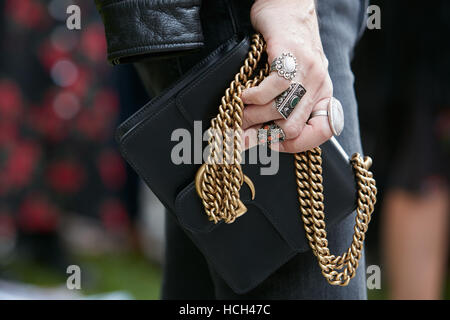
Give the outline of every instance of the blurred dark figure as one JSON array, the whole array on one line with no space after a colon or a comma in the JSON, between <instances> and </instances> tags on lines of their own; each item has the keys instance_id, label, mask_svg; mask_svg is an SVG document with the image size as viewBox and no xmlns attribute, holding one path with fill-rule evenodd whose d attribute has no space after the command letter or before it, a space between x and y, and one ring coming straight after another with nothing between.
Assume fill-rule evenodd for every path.
<instances>
[{"instance_id":1,"label":"blurred dark figure","mask_svg":"<svg viewBox=\"0 0 450 320\"><path fill-rule=\"evenodd\" d=\"M357 80L356 86L361 112L361 126L366 153L373 154L378 187L382 190L381 217L382 252L391 298L396 299L438 299L442 297L447 266L449 217L450 106L450 2L444 0L427 3L412 1L396 1L379 0L370 2L381 7L381 30L368 30L358 48L354 65Z\"/></svg>"},{"instance_id":2,"label":"blurred dark figure","mask_svg":"<svg viewBox=\"0 0 450 320\"><path fill-rule=\"evenodd\" d=\"M150 98L143 85L134 66L128 64L123 65L114 66L112 73L115 86L118 93L120 108L117 122L117 126L124 121L150 100ZM140 223L139 218L140 209L139 196L140 198L139 183L140 179L134 170L128 163L125 163L127 179L123 189L122 198L128 210L131 222L130 227L130 232L132 244L135 249L142 250L142 243L140 232L137 227Z\"/></svg>"}]
</instances>

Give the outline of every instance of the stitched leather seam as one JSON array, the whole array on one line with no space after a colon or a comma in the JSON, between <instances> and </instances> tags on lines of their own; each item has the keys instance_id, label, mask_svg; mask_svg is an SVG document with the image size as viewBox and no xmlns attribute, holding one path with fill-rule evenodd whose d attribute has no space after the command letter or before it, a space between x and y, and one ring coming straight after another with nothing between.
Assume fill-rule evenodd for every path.
<instances>
[{"instance_id":1,"label":"stitched leather seam","mask_svg":"<svg viewBox=\"0 0 450 320\"><path fill-rule=\"evenodd\" d=\"M148 45L136 47L134 45L133 48L117 50L118 51L112 50L108 55L108 59L114 59L126 57L139 54L154 49L163 49L168 48L181 49L184 47L189 47L185 49L193 49L201 46L205 43L196 41L185 41L181 42L176 42L156 45ZM155 51L148 53L156 53Z\"/></svg>"},{"instance_id":2,"label":"stitched leather seam","mask_svg":"<svg viewBox=\"0 0 450 320\"><path fill-rule=\"evenodd\" d=\"M134 6L138 7L157 8L163 5L166 9L168 5L172 8L178 7L180 8L195 7L199 7L199 0L194 0L189 2L181 1L176 1L158 0L160 1L155 0L151 2L142 2L142 0L124 0L116 2L108 3L103 3L100 5L102 9L121 6L122 7L129 7Z\"/></svg>"}]
</instances>

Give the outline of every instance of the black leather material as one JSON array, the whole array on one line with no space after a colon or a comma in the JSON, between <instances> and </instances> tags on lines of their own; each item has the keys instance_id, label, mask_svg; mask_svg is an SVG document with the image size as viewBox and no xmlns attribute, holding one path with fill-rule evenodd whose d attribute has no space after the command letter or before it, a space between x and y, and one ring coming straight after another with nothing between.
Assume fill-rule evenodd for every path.
<instances>
[{"instance_id":1,"label":"black leather material","mask_svg":"<svg viewBox=\"0 0 450 320\"><path fill-rule=\"evenodd\" d=\"M108 48L108 60L114 64L133 61L144 56L154 56L163 52L165 56L169 53L176 53L199 48L203 46L203 37L200 18L200 8L201 0L95 0L104 24Z\"/></svg>"},{"instance_id":2,"label":"black leather material","mask_svg":"<svg viewBox=\"0 0 450 320\"><path fill-rule=\"evenodd\" d=\"M298 203L292 154L280 154L280 166L277 175L260 175L261 165L243 164L243 170L254 182L256 189L256 199L251 201L248 188L244 185L241 190L241 197L249 211L231 224L220 223L216 225L208 221L201 202L196 192L193 180L199 165L175 165L171 159L171 151L178 141L171 141L171 134L175 129L185 128L194 136L193 120L203 120L203 126L209 125L210 119L216 115L221 97L246 57L249 47L249 39L240 40L234 36L195 66L161 95L152 100L118 128L117 138L122 154L168 209L176 215L177 220L201 251L212 266L235 292L244 293L254 288L298 252L305 252L308 248ZM324 190L327 226L331 226L353 212L356 206L356 188L353 171L349 163L332 143L328 142L322 145L323 153Z\"/></svg>"}]
</instances>

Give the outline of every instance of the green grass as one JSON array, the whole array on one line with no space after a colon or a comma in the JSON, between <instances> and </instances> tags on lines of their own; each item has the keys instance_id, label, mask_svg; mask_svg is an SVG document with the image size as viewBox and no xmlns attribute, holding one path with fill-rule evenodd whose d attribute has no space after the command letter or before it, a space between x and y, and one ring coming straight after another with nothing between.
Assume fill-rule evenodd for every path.
<instances>
[{"instance_id":1,"label":"green grass","mask_svg":"<svg viewBox=\"0 0 450 320\"><path fill-rule=\"evenodd\" d=\"M84 295L92 295L117 291L121 291L126 292L136 299L158 299L159 295L161 279L161 272L160 267L150 262L141 255L133 253L120 253L118 254L105 254L94 256L83 255L71 259L70 263L79 265L81 269L81 293ZM58 271L42 265L29 261L15 261L7 267L6 278L28 284L46 287L64 286L69 275L65 274L62 270Z\"/></svg>"},{"instance_id":2,"label":"green grass","mask_svg":"<svg viewBox=\"0 0 450 320\"><path fill-rule=\"evenodd\" d=\"M62 284L66 281L66 277L60 272L56 272L52 269L44 265L39 264L31 261L15 261L11 264L7 265L1 278L6 278L6 280L18 281L23 283L30 284L38 286L47 287L51 287L58 286Z\"/></svg>"},{"instance_id":3,"label":"green grass","mask_svg":"<svg viewBox=\"0 0 450 320\"><path fill-rule=\"evenodd\" d=\"M129 293L136 299L158 299L160 294L161 272L160 267L148 262L144 257L134 254L122 254L118 255L94 256L83 258L80 266L86 270L87 276L86 282L83 287L84 294L94 294L115 291L125 291Z\"/></svg>"}]
</instances>

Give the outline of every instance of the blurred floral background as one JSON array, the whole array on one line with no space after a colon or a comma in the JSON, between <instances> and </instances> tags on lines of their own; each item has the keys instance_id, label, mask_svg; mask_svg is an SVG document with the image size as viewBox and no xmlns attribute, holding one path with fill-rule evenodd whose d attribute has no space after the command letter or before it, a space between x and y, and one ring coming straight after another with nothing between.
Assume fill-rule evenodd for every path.
<instances>
[{"instance_id":1,"label":"blurred floral background","mask_svg":"<svg viewBox=\"0 0 450 320\"><path fill-rule=\"evenodd\" d=\"M44 284L58 283L67 277L66 271L67 265L88 263L92 266L85 271L100 272L98 283L87 281L84 287L93 292L122 288L126 283L120 283L119 271L131 268L142 273L127 273L136 277L136 287L145 284L146 290L133 293L138 297L157 298L159 269L142 255L136 235L134 219L137 211L136 196L130 196L130 191L136 191L137 180L121 158L114 143L114 129L126 111L124 106L119 111L120 93L117 88L124 77L116 74L131 74L132 70L114 70L106 61L106 46L103 27L93 1L75 1L1 0L0 121L0 278ZM82 30L69 30L66 26L67 8L72 3L81 7ZM132 292L133 281L124 279ZM111 268L111 279L103 273ZM129 102L139 103L134 96ZM108 284L109 279L117 284Z\"/></svg>"}]
</instances>

